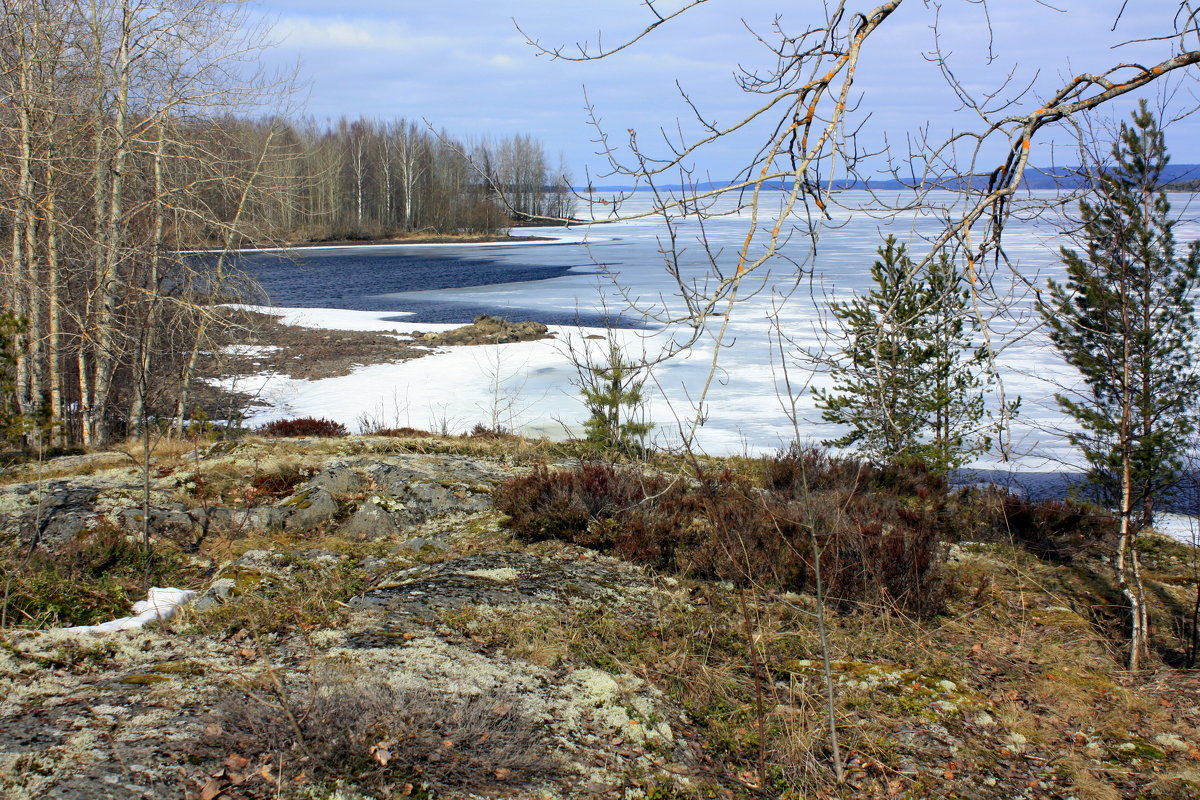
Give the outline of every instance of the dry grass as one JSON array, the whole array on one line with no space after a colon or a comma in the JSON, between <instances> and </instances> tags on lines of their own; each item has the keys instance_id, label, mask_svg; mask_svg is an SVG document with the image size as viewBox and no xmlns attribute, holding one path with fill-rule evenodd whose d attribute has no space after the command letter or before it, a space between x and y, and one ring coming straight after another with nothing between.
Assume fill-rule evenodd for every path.
<instances>
[{"instance_id":1,"label":"dry grass","mask_svg":"<svg viewBox=\"0 0 1200 800\"><path fill-rule=\"evenodd\" d=\"M276 777L274 786L262 781L261 793L253 793L253 785L242 788L249 797L272 797L314 780L342 780L362 790L383 789L405 796L423 795L425 790L500 793L514 786L527 786L556 777L560 770L536 723L521 715L516 700L502 695L458 696L451 693L397 689L384 681L329 664L316 666L307 678L293 678L288 687L273 673L261 684L233 694L219 704L214 717L219 730L210 733L210 746L235 750L252 763L267 764Z\"/></svg>"},{"instance_id":2,"label":"dry grass","mask_svg":"<svg viewBox=\"0 0 1200 800\"><path fill-rule=\"evenodd\" d=\"M1188 754L1149 755L1133 762L1121 755L1121 746L1152 747L1153 737L1166 732L1190 741L1200 714L1187 698L1148 696L1138 681L1122 673L1106 634L1080 613L1047 609L1084 608L1087 590L1062 577L1062 569L1010 548L989 545L949 569L948 581L956 587L942 616L924 621L907 617L897 608L859 610L830 616L830 644L837 684L837 717L850 783L840 788L833 783L813 601L809 597L758 591L744 594L749 627L737 594L705 582L690 582L627 610L580 605L532 613L494 610L444 620L475 640L547 666L579 664L638 675L667 692L696 722L708 752L715 754L738 780L756 781L761 742L771 797L891 798L896 796L1006 798L1033 781L1039 797L1191 797L1180 776L1191 764Z\"/></svg>"}]
</instances>

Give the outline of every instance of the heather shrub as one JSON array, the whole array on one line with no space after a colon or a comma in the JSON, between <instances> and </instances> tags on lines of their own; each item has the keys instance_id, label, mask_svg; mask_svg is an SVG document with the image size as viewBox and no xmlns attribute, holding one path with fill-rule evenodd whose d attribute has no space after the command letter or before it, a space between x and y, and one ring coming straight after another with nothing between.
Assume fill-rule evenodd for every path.
<instances>
[{"instance_id":1,"label":"heather shrub","mask_svg":"<svg viewBox=\"0 0 1200 800\"><path fill-rule=\"evenodd\" d=\"M259 433L265 436L280 437L312 437L333 438L344 437L348 435L347 429L340 423L322 418L301 418L278 420L265 424L258 429Z\"/></svg>"},{"instance_id":2,"label":"heather shrub","mask_svg":"<svg viewBox=\"0 0 1200 800\"><path fill-rule=\"evenodd\" d=\"M649 497L663 490L669 483L664 479L603 463L586 463L575 470L552 470L540 465L532 474L508 480L496 494L496 506L509 516L509 526L528 542L555 539L585 542L603 549L609 549L614 543L606 538L605 530L614 528L609 523L617 514L631 511Z\"/></svg>"},{"instance_id":3,"label":"heather shrub","mask_svg":"<svg viewBox=\"0 0 1200 800\"><path fill-rule=\"evenodd\" d=\"M853 458L837 456L815 447L803 446L794 443L762 461L762 476L767 489L801 495L813 492L838 491L853 493L880 492L923 498L943 496L948 492L945 478L934 474L919 460L875 466Z\"/></svg>"},{"instance_id":4,"label":"heather shrub","mask_svg":"<svg viewBox=\"0 0 1200 800\"><path fill-rule=\"evenodd\" d=\"M437 435L427 430L404 426L401 427L392 427L364 429L364 434L387 437L400 438L430 438Z\"/></svg>"},{"instance_id":5,"label":"heather shrub","mask_svg":"<svg viewBox=\"0 0 1200 800\"><path fill-rule=\"evenodd\" d=\"M1110 513L1092 505L1069 500L1047 500L1033 501L995 488L988 493L989 508L994 518L990 527L991 540L1015 544L1044 559L1064 562L1086 557L1102 557L1114 551L1120 521Z\"/></svg>"},{"instance_id":6,"label":"heather shrub","mask_svg":"<svg viewBox=\"0 0 1200 800\"><path fill-rule=\"evenodd\" d=\"M561 539L601 550L640 564L703 579L728 580L739 586L801 591L814 588L817 552L827 597L842 608L864 603L902 607L910 613L929 614L941 607L942 595L943 534L939 506L894 494L850 490L801 493L793 486L772 491L756 488L745 477L724 471L694 483L607 464L587 464L573 470L539 469L530 475L507 482L496 492L497 506L509 516L509 526L525 540ZM838 461L834 466L840 475L851 475L848 465Z\"/></svg>"}]
</instances>

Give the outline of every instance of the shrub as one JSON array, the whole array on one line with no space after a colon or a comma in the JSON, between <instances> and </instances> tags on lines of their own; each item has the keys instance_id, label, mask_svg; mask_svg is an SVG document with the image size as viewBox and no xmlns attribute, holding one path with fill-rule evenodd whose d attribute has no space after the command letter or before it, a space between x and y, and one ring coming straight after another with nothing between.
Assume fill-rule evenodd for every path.
<instances>
[{"instance_id":1,"label":"shrub","mask_svg":"<svg viewBox=\"0 0 1200 800\"><path fill-rule=\"evenodd\" d=\"M1068 500L1048 500L1032 501L999 489L989 491L994 518L990 530L992 540L1015 544L1044 559L1067 562L1082 558L1103 557L1115 551L1115 544L1119 531L1119 520L1110 513L1091 505Z\"/></svg>"},{"instance_id":2,"label":"shrub","mask_svg":"<svg viewBox=\"0 0 1200 800\"><path fill-rule=\"evenodd\" d=\"M397 438L432 438L437 435L426 430L403 426L405 427L379 428L364 429L362 433L370 435Z\"/></svg>"},{"instance_id":3,"label":"shrub","mask_svg":"<svg viewBox=\"0 0 1200 800\"><path fill-rule=\"evenodd\" d=\"M814 492L837 491L852 493L883 492L922 499L946 495L948 488L945 478L935 474L919 461L874 466L856 459L831 455L828 451L794 444L763 460L762 471L764 482L769 489L801 496Z\"/></svg>"},{"instance_id":4,"label":"shrub","mask_svg":"<svg viewBox=\"0 0 1200 800\"><path fill-rule=\"evenodd\" d=\"M464 438L495 439L509 439L516 438L515 434L509 429L503 426L499 426L494 428L477 422L469 433L463 434Z\"/></svg>"},{"instance_id":5,"label":"shrub","mask_svg":"<svg viewBox=\"0 0 1200 800\"><path fill-rule=\"evenodd\" d=\"M700 578L733 581L736 585L800 591L815 585L814 553L818 551L827 597L843 607L858 603L895 604L917 615L936 612L942 602L942 525L938 504L913 502L894 493L828 490L801 496L794 486L763 491L754 487L744 478L728 472L713 475L695 485L608 464L586 464L575 470L540 470L502 485L495 496L498 508L509 515L509 526L525 540L561 539L608 552L631 561ZM838 461L836 468L848 476L850 468Z\"/></svg>"},{"instance_id":6,"label":"shrub","mask_svg":"<svg viewBox=\"0 0 1200 800\"><path fill-rule=\"evenodd\" d=\"M208 744L220 759L232 750L253 761L280 758L275 768L281 786L298 780L344 780L366 790L410 783L440 793L452 790L495 793L559 774L558 768L536 725L518 712L514 702L500 693L466 697L426 690L398 689L380 679L367 679L343 668L318 667L307 681L285 695L281 684L275 684L273 703L265 700L258 687L251 693L235 693L218 704L215 715L221 730ZM408 788L404 796L425 796ZM273 783L268 788L272 797L279 786Z\"/></svg>"},{"instance_id":7,"label":"shrub","mask_svg":"<svg viewBox=\"0 0 1200 800\"><path fill-rule=\"evenodd\" d=\"M258 428L259 433L265 436L280 437L309 437L338 438L347 436L348 432L343 424L330 420L308 417L273 421Z\"/></svg>"},{"instance_id":8,"label":"shrub","mask_svg":"<svg viewBox=\"0 0 1200 800\"><path fill-rule=\"evenodd\" d=\"M7 591L6 623L17 626L50 627L93 624L129 615L132 602L144 598L148 579L159 585L186 585L194 579L177 551L161 547L151 556L142 544L122 531L106 527L83 533L54 553L39 548L29 555L26 546L11 545L0 551L0 570L5 576L3 586Z\"/></svg>"}]
</instances>

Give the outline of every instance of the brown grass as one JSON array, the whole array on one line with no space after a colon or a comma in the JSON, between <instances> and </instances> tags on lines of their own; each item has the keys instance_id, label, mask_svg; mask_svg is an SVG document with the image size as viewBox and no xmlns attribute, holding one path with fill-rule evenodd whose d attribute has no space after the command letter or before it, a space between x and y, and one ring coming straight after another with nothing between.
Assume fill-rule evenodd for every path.
<instances>
[{"instance_id":1,"label":"brown grass","mask_svg":"<svg viewBox=\"0 0 1200 800\"><path fill-rule=\"evenodd\" d=\"M536 724L520 713L517 701L502 694L461 696L430 689L398 689L378 678L371 678L335 665L318 665L306 679L293 679L287 689L278 678L230 695L220 702L214 715L219 730L209 733L218 752L232 750L253 761L273 764L277 779L275 786L263 784L260 797L274 797L281 788L296 790L298 781L341 780L367 791L390 786L412 797L418 787L440 793L450 791L496 793L556 777L559 769Z\"/></svg>"}]
</instances>

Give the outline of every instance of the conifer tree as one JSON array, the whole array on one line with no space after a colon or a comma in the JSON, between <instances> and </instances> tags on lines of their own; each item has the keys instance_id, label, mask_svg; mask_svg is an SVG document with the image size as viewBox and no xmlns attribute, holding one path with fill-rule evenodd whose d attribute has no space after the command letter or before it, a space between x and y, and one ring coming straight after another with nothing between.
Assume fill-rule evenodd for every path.
<instances>
[{"instance_id":1,"label":"conifer tree","mask_svg":"<svg viewBox=\"0 0 1200 800\"><path fill-rule=\"evenodd\" d=\"M1058 394L1055 400L1081 427L1069 440L1081 450L1090 467L1089 478L1110 506L1122 507L1122 472L1129 470L1129 512L1137 511L1136 524L1151 525L1155 502L1179 477L1185 443L1195 428L1195 412L1200 393L1200 382L1194 370L1195 318L1192 298L1200 273L1200 242L1192 242L1182 258L1177 255L1168 198L1158 185L1168 160L1163 134L1143 101L1130 126L1123 123L1113 149L1113 164L1096 175L1092 198L1080 203L1082 252L1064 247L1061 252L1068 276L1063 284L1052 280L1039 306L1052 342L1066 361L1081 372L1085 388L1074 397Z\"/></svg>"},{"instance_id":2,"label":"conifer tree","mask_svg":"<svg viewBox=\"0 0 1200 800\"><path fill-rule=\"evenodd\" d=\"M588 365L581 369L581 395L590 415L583 425L587 441L605 451L636 452L654 425L640 417L645 402L642 390L645 380L640 367L626 357L615 342L610 342L606 363L602 365Z\"/></svg>"},{"instance_id":3,"label":"conifer tree","mask_svg":"<svg viewBox=\"0 0 1200 800\"><path fill-rule=\"evenodd\" d=\"M1159 185L1168 158L1162 133L1143 100L1130 125L1123 124L1113 148L1113 164L1096 175L1093 199L1080 202L1083 253L1063 247L1066 283L1051 282L1039 305L1052 341L1065 360L1080 371L1085 388L1075 396L1056 395L1059 405L1077 421L1080 430L1069 435L1089 463L1089 479L1120 514L1120 536L1113 559L1118 585L1129 605L1132 625L1128 667L1135 670L1147 650L1148 621L1136 544L1138 531L1152 522L1155 502L1179 478L1186 441L1196 428L1195 413L1200 384L1194 368L1195 320L1192 298L1200 275L1200 242L1191 242L1183 259L1177 256L1169 201Z\"/></svg>"},{"instance_id":4,"label":"conifer tree","mask_svg":"<svg viewBox=\"0 0 1200 800\"><path fill-rule=\"evenodd\" d=\"M845 338L841 358L832 366L833 390L815 392L825 420L850 427L842 437L823 442L828 446L853 447L869 460L879 463L923 462L936 474L947 474L990 446L985 424L983 356L972 347L968 311L969 294L955 264L946 256L931 262L927 275L918 275L904 245L889 236L878 250L879 257L870 270L875 285L869 294L830 305Z\"/></svg>"}]
</instances>

